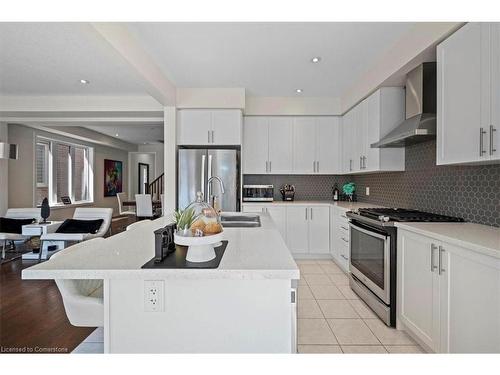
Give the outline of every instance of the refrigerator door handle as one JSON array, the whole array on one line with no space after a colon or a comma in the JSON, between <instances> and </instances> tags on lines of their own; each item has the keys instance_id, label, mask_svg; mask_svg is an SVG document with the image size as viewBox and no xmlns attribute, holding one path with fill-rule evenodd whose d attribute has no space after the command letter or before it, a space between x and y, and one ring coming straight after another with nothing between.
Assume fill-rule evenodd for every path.
<instances>
[{"instance_id":1,"label":"refrigerator door handle","mask_svg":"<svg viewBox=\"0 0 500 375\"><path fill-rule=\"evenodd\" d=\"M207 179L207 181L212 177L212 155L209 154L208 157ZM207 183L207 192L206 201L209 202L210 202L211 196L211 184L209 184Z\"/></svg>"},{"instance_id":2,"label":"refrigerator door handle","mask_svg":"<svg viewBox=\"0 0 500 375\"><path fill-rule=\"evenodd\" d=\"M201 175L201 186L200 190L202 193L204 198L205 196L205 169L206 155L202 155Z\"/></svg>"}]
</instances>

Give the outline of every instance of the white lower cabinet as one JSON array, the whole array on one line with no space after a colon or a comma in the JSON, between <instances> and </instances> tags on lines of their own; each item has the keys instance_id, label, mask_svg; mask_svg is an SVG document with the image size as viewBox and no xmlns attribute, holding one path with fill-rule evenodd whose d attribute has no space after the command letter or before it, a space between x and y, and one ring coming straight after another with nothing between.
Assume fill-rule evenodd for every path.
<instances>
[{"instance_id":1,"label":"white lower cabinet","mask_svg":"<svg viewBox=\"0 0 500 375\"><path fill-rule=\"evenodd\" d=\"M303 254L329 254L330 250L330 237L329 233L330 227L330 208L327 206L287 206L287 243L292 253Z\"/></svg>"},{"instance_id":2,"label":"white lower cabinet","mask_svg":"<svg viewBox=\"0 0 500 375\"><path fill-rule=\"evenodd\" d=\"M425 236L404 230L398 229L398 316L400 323L432 351L440 353L500 353L500 260L463 248Z\"/></svg>"},{"instance_id":3,"label":"white lower cabinet","mask_svg":"<svg viewBox=\"0 0 500 375\"><path fill-rule=\"evenodd\" d=\"M398 303L400 318L404 325L428 347L437 352L439 348L439 276L437 270L437 245L429 238L409 232L398 230L398 272L400 276L399 283L399 299Z\"/></svg>"},{"instance_id":4,"label":"white lower cabinet","mask_svg":"<svg viewBox=\"0 0 500 375\"><path fill-rule=\"evenodd\" d=\"M251 204L243 204L243 212L252 213L268 213L274 222L283 238L286 242L286 207L282 206L275 205Z\"/></svg>"},{"instance_id":5,"label":"white lower cabinet","mask_svg":"<svg viewBox=\"0 0 500 375\"><path fill-rule=\"evenodd\" d=\"M243 204L243 212L251 212L258 213L265 212L269 214L273 220L290 250L294 254L330 254L330 207L327 205L306 205L292 203L288 204Z\"/></svg>"},{"instance_id":6,"label":"white lower cabinet","mask_svg":"<svg viewBox=\"0 0 500 375\"><path fill-rule=\"evenodd\" d=\"M332 220L331 231L331 253L334 259L341 267L345 272L349 272L349 256L350 252L349 241L349 225L345 210L337 207L333 207L331 216Z\"/></svg>"}]
</instances>

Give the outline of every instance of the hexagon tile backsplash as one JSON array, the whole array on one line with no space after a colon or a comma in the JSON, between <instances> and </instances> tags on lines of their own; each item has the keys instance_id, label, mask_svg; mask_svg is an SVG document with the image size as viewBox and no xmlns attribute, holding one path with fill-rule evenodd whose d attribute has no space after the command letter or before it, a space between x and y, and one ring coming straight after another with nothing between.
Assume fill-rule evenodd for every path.
<instances>
[{"instance_id":1,"label":"hexagon tile backsplash","mask_svg":"<svg viewBox=\"0 0 500 375\"><path fill-rule=\"evenodd\" d=\"M350 176L314 175L244 175L244 184L275 184L275 199L280 201L279 187L286 183L296 185L296 200L331 200L331 188L336 182L339 186L351 180L356 183L358 200L383 206L407 208L447 215L461 217L468 221L500 227L500 165L486 165L436 166L436 141L431 141L406 147L406 172L380 173ZM365 196L365 187L370 187L370 196Z\"/></svg>"},{"instance_id":2,"label":"hexagon tile backsplash","mask_svg":"<svg viewBox=\"0 0 500 375\"><path fill-rule=\"evenodd\" d=\"M358 200L393 207L409 208L441 214L461 217L468 221L489 225L500 226L500 165L488 165L474 166L470 165L452 166L439 166L435 165L436 155L436 141L431 141L406 147L406 167L404 172L385 173L355 176L354 180L357 186ZM368 185L370 189L370 196L365 196L365 189Z\"/></svg>"}]
</instances>

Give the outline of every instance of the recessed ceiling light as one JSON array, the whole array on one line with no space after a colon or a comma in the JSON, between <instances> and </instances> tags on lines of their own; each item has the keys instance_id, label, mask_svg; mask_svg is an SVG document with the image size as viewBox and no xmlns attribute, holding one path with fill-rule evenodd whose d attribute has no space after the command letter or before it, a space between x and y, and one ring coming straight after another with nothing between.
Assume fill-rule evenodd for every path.
<instances>
[{"instance_id":1,"label":"recessed ceiling light","mask_svg":"<svg viewBox=\"0 0 500 375\"><path fill-rule=\"evenodd\" d=\"M114 135L117 137L120 135L117 133Z\"/></svg>"},{"instance_id":2,"label":"recessed ceiling light","mask_svg":"<svg viewBox=\"0 0 500 375\"><path fill-rule=\"evenodd\" d=\"M301 93L304 91L302 89L298 88L297 90L296 88L296 93Z\"/></svg>"},{"instance_id":3,"label":"recessed ceiling light","mask_svg":"<svg viewBox=\"0 0 500 375\"><path fill-rule=\"evenodd\" d=\"M321 57L317 56L318 57L313 57L311 60L312 63L319 63L321 61Z\"/></svg>"},{"instance_id":4,"label":"recessed ceiling light","mask_svg":"<svg viewBox=\"0 0 500 375\"><path fill-rule=\"evenodd\" d=\"M88 80L84 79L80 79L80 81L78 81L82 84L88 84L91 82Z\"/></svg>"}]
</instances>

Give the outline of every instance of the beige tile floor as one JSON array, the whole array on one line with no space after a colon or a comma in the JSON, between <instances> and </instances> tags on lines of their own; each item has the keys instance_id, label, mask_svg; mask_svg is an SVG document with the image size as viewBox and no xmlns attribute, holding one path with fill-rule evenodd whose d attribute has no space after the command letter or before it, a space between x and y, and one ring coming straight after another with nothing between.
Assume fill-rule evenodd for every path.
<instances>
[{"instance_id":1,"label":"beige tile floor","mask_svg":"<svg viewBox=\"0 0 500 375\"><path fill-rule=\"evenodd\" d=\"M347 275L332 261L328 260L297 260L301 274L298 291L298 353L423 353L422 349L404 332L387 327L357 295L349 288Z\"/></svg>"}]
</instances>

